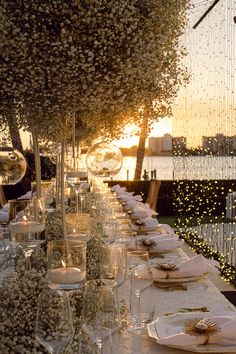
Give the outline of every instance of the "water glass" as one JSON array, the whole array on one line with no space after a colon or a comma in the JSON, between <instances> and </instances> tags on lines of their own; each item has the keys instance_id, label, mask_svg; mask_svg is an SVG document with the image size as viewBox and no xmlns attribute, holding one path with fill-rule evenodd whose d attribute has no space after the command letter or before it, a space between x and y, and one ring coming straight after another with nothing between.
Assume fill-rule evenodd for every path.
<instances>
[{"instance_id":1,"label":"water glass","mask_svg":"<svg viewBox=\"0 0 236 354\"><path fill-rule=\"evenodd\" d=\"M65 348L73 339L74 331L71 315L69 299L69 294L66 292L60 292L49 290L45 290L39 295L38 300L35 334L36 339L49 353L53 354L57 354L62 352Z\"/></svg>"},{"instance_id":2,"label":"water glass","mask_svg":"<svg viewBox=\"0 0 236 354\"><path fill-rule=\"evenodd\" d=\"M71 239L66 242L65 240L54 240L48 242L47 257L47 264L48 268L47 273L47 277L49 285L52 289L77 289L82 287L85 280L86 274L86 242L79 240L71 240Z\"/></svg>"},{"instance_id":3,"label":"water glass","mask_svg":"<svg viewBox=\"0 0 236 354\"><path fill-rule=\"evenodd\" d=\"M116 314L115 302L114 295L112 288L108 286L104 285L98 280L94 280L86 282L85 287L83 299L82 316L82 328L83 330L97 346L100 354L108 354L112 353L111 334L118 329L118 324Z\"/></svg>"},{"instance_id":4,"label":"water glass","mask_svg":"<svg viewBox=\"0 0 236 354\"><path fill-rule=\"evenodd\" d=\"M149 264L149 256L148 251L128 251L127 254L127 269L129 273L134 268L140 265L144 265L148 266Z\"/></svg>"},{"instance_id":5,"label":"water glass","mask_svg":"<svg viewBox=\"0 0 236 354\"><path fill-rule=\"evenodd\" d=\"M10 238L10 242L21 247L25 255L26 259L26 265L30 270L30 257L32 253L36 246L44 242L45 242L45 217L46 213L45 202L44 198L31 198L33 199L15 200L9 200L9 216L11 220L9 224Z\"/></svg>"},{"instance_id":6,"label":"water glass","mask_svg":"<svg viewBox=\"0 0 236 354\"><path fill-rule=\"evenodd\" d=\"M112 244L115 241L117 233L117 223L115 219L107 219L109 220L105 220L102 225L103 232L102 233L102 238L104 242L108 244Z\"/></svg>"},{"instance_id":7,"label":"water glass","mask_svg":"<svg viewBox=\"0 0 236 354\"><path fill-rule=\"evenodd\" d=\"M134 242L136 245L137 232L132 229L131 219L119 219L117 220L118 224L117 241L127 246L128 245L132 242Z\"/></svg>"},{"instance_id":8,"label":"water glass","mask_svg":"<svg viewBox=\"0 0 236 354\"><path fill-rule=\"evenodd\" d=\"M128 331L132 333L140 334L146 332L146 324L151 322L153 320L154 310L154 302L155 296L154 296L152 272L149 266L142 264L131 270L131 277L130 300L130 306L131 322Z\"/></svg>"},{"instance_id":9,"label":"water glass","mask_svg":"<svg viewBox=\"0 0 236 354\"><path fill-rule=\"evenodd\" d=\"M105 285L109 285L113 287L113 288L117 288L121 286L125 282L126 278L126 270L125 253L125 249L124 245L118 244L114 244L112 245L104 245L103 250L103 258L101 268L101 279Z\"/></svg>"}]
</instances>

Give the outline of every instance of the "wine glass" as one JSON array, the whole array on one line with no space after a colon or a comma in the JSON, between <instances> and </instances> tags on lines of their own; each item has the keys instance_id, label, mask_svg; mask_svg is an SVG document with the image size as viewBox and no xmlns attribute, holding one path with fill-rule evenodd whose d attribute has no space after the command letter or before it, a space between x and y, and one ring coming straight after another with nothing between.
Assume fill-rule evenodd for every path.
<instances>
[{"instance_id":1,"label":"wine glass","mask_svg":"<svg viewBox=\"0 0 236 354\"><path fill-rule=\"evenodd\" d=\"M132 224L130 219L118 219L118 230L117 241L127 246L128 245L132 242L134 241L136 245L137 232L132 229Z\"/></svg>"},{"instance_id":2,"label":"wine glass","mask_svg":"<svg viewBox=\"0 0 236 354\"><path fill-rule=\"evenodd\" d=\"M86 172L78 171L71 171L66 174L66 179L67 181L75 191L76 195L76 210L77 214L80 210L82 213L84 210L84 205L85 197L89 187L89 186L86 179L85 181L84 178L86 178L87 174ZM79 199L81 203L81 209L79 210Z\"/></svg>"},{"instance_id":3,"label":"wine glass","mask_svg":"<svg viewBox=\"0 0 236 354\"><path fill-rule=\"evenodd\" d=\"M117 321L115 303L113 291L111 287L104 285L98 280L94 280L86 282L85 287L83 299L82 316L82 329L97 346L100 354L111 354L112 350L111 335L117 328Z\"/></svg>"},{"instance_id":4,"label":"wine glass","mask_svg":"<svg viewBox=\"0 0 236 354\"><path fill-rule=\"evenodd\" d=\"M111 245L104 245L103 250L103 259L101 267L101 279L105 285L113 286L113 288L117 288L121 286L125 282L126 278L126 274L125 253L125 249L124 245L118 244Z\"/></svg>"},{"instance_id":5,"label":"wine glass","mask_svg":"<svg viewBox=\"0 0 236 354\"><path fill-rule=\"evenodd\" d=\"M148 268L149 264L149 256L148 251L128 251L126 255L127 257L127 269L129 273L136 267L142 265L146 265Z\"/></svg>"},{"instance_id":6,"label":"wine glass","mask_svg":"<svg viewBox=\"0 0 236 354\"><path fill-rule=\"evenodd\" d=\"M45 229L45 202L44 198L33 198L26 200L13 200L9 201L9 214L12 219L9 224L10 238L10 242L21 247L23 251L26 258L26 265L28 269L31 269L30 257L33 251L37 246L45 241L45 233L43 232Z\"/></svg>"},{"instance_id":7,"label":"wine glass","mask_svg":"<svg viewBox=\"0 0 236 354\"><path fill-rule=\"evenodd\" d=\"M79 196L80 180L80 176L79 172L75 171L76 172L68 172L66 176L66 179L70 186L75 190L76 198L76 211L78 214L79 210Z\"/></svg>"},{"instance_id":8,"label":"wine glass","mask_svg":"<svg viewBox=\"0 0 236 354\"><path fill-rule=\"evenodd\" d=\"M86 195L89 189L89 186L87 181L86 180L82 180L81 179L80 184L78 188L78 193L80 200L80 205L81 205L80 209L81 213L84 213L85 211L85 203Z\"/></svg>"},{"instance_id":9,"label":"wine glass","mask_svg":"<svg viewBox=\"0 0 236 354\"><path fill-rule=\"evenodd\" d=\"M147 264L141 264L131 270L131 277L130 300L130 306L131 322L128 328L129 332L137 334L143 334L146 328L146 324L152 321L154 312L154 298L152 289L153 279L151 269Z\"/></svg>"},{"instance_id":10,"label":"wine glass","mask_svg":"<svg viewBox=\"0 0 236 354\"><path fill-rule=\"evenodd\" d=\"M36 339L49 353L53 354L57 354L62 352L67 345L71 342L73 338L74 332L71 315L69 299L69 293L61 291L60 292L49 290L47 289L40 294L38 300L35 334Z\"/></svg>"},{"instance_id":11,"label":"wine glass","mask_svg":"<svg viewBox=\"0 0 236 354\"><path fill-rule=\"evenodd\" d=\"M103 223L102 224L102 228L103 232L102 233L102 237L103 241L107 244L111 244L115 241L117 233L117 223L115 219L109 218L106 221L105 219Z\"/></svg>"}]
</instances>

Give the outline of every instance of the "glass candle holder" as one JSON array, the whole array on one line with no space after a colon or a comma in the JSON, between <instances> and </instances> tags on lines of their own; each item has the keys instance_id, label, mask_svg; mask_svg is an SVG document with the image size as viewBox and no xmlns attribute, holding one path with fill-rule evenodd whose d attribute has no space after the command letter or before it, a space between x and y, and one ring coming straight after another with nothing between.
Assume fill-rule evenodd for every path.
<instances>
[{"instance_id":1,"label":"glass candle holder","mask_svg":"<svg viewBox=\"0 0 236 354\"><path fill-rule=\"evenodd\" d=\"M10 242L15 245L21 247L25 255L27 267L30 269L30 257L33 251L37 246L45 241L45 232L44 234L45 226L45 202L44 198L32 198L34 199L12 200L9 201L9 220Z\"/></svg>"},{"instance_id":2,"label":"glass candle holder","mask_svg":"<svg viewBox=\"0 0 236 354\"><path fill-rule=\"evenodd\" d=\"M66 221L68 234L69 238L78 239L82 240L87 241L90 239L91 229L91 224L90 215L87 213L72 213L66 215Z\"/></svg>"},{"instance_id":3,"label":"glass candle holder","mask_svg":"<svg viewBox=\"0 0 236 354\"><path fill-rule=\"evenodd\" d=\"M86 242L79 240L68 240L68 243L64 240L54 240L48 242L47 255L47 266L48 264L47 277L48 281L51 288L60 290L61 289L67 290L80 288L85 280L86 276Z\"/></svg>"}]
</instances>

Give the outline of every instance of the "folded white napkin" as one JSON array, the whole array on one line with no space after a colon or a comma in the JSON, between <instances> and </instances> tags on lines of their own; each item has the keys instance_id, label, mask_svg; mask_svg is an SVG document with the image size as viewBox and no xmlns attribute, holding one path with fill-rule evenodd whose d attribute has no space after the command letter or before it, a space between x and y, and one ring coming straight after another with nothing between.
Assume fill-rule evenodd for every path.
<instances>
[{"instance_id":1,"label":"folded white napkin","mask_svg":"<svg viewBox=\"0 0 236 354\"><path fill-rule=\"evenodd\" d=\"M236 312L232 311L230 312L226 312L223 314L216 315L218 314L215 312L211 312L206 316L204 317L203 321L206 323L207 320L215 324L219 327L220 331L209 338L209 343L214 343L227 346L232 345L236 345ZM186 334L183 327L179 329L179 333L167 336L165 335L166 333L165 324L161 321L157 321L155 325L157 333L159 338L158 343L165 345L171 345L179 347L185 347L193 345L202 345L205 341L205 337L201 336L197 336ZM193 318L194 320L194 314L192 314Z\"/></svg>"},{"instance_id":2,"label":"folded white napkin","mask_svg":"<svg viewBox=\"0 0 236 354\"><path fill-rule=\"evenodd\" d=\"M127 192L124 194L119 195L119 199L123 202L126 202L132 199L136 201L140 201L138 202L142 201L142 199L141 195L137 195L133 196L133 195ZM133 193L132 191L131 193Z\"/></svg>"},{"instance_id":3,"label":"folded white napkin","mask_svg":"<svg viewBox=\"0 0 236 354\"><path fill-rule=\"evenodd\" d=\"M27 199L32 198L32 193L33 192L29 191L25 194L20 196L18 199Z\"/></svg>"},{"instance_id":4,"label":"folded white napkin","mask_svg":"<svg viewBox=\"0 0 236 354\"><path fill-rule=\"evenodd\" d=\"M167 224L159 224L158 222L157 230L155 230L159 232L157 233L161 233L163 234L167 233L172 234L174 233L173 229Z\"/></svg>"},{"instance_id":5,"label":"folded white napkin","mask_svg":"<svg viewBox=\"0 0 236 354\"><path fill-rule=\"evenodd\" d=\"M117 195L122 194L126 191L126 187L122 187L118 184L112 187L112 191L114 191Z\"/></svg>"},{"instance_id":6,"label":"folded white napkin","mask_svg":"<svg viewBox=\"0 0 236 354\"><path fill-rule=\"evenodd\" d=\"M148 217L148 216L157 215L157 213L148 206L145 206L145 204L139 204L137 205L136 205L134 209L133 209L131 214L131 218L136 219L142 219Z\"/></svg>"},{"instance_id":7,"label":"folded white napkin","mask_svg":"<svg viewBox=\"0 0 236 354\"><path fill-rule=\"evenodd\" d=\"M165 234L167 235L160 235L162 234L152 237L142 237L141 235L136 238L136 240L134 240L126 247L130 250L143 250L151 252L159 252L170 251L174 250L179 246L178 241L178 235L172 234L174 235Z\"/></svg>"},{"instance_id":8,"label":"folded white napkin","mask_svg":"<svg viewBox=\"0 0 236 354\"><path fill-rule=\"evenodd\" d=\"M127 211L131 211L138 205L142 204L142 203L133 199L129 199L125 204L124 208L126 212Z\"/></svg>"},{"instance_id":9,"label":"folded white napkin","mask_svg":"<svg viewBox=\"0 0 236 354\"><path fill-rule=\"evenodd\" d=\"M169 271L167 270L162 270L155 267L152 269L153 273L153 279L157 281L159 280L157 279L164 279L168 277L170 279L175 279L189 277L198 276L202 276L207 273L211 270L214 270L215 263L212 264L212 263L201 255L197 255L176 265L178 269Z\"/></svg>"},{"instance_id":10,"label":"folded white napkin","mask_svg":"<svg viewBox=\"0 0 236 354\"><path fill-rule=\"evenodd\" d=\"M3 223L9 222L8 221L8 211L1 211L0 214L0 224Z\"/></svg>"},{"instance_id":11,"label":"folded white napkin","mask_svg":"<svg viewBox=\"0 0 236 354\"><path fill-rule=\"evenodd\" d=\"M154 230L156 229L158 225L158 221L156 219L149 216L147 217L142 219L141 221L141 225L135 224L132 225L134 231L141 231L150 230Z\"/></svg>"},{"instance_id":12,"label":"folded white napkin","mask_svg":"<svg viewBox=\"0 0 236 354\"><path fill-rule=\"evenodd\" d=\"M1 210L1 212L8 212L9 204L7 203L5 204L4 204Z\"/></svg>"}]
</instances>

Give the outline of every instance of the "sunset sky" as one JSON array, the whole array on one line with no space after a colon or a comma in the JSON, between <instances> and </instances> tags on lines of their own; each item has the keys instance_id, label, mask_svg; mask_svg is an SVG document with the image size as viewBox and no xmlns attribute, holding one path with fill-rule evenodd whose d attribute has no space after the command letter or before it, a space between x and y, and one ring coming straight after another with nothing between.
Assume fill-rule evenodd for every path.
<instances>
[{"instance_id":1,"label":"sunset sky","mask_svg":"<svg viewBox=\"0 0 236 354\"><path fill-rule=\"evenodd\" d=\"M157 123L155 123L153 128L150 134L150 136L162 136L167 133L171 134L172 132L172 119L170 118L163 118ZM130 135L130 138L113 141L119 147L126 147L128 148L134 145L137 145L138 141L138 136L135 136L135 131L134 127L130 126L129 125L125 131L127 135ZM29 133L21 131L21 135L24 147L24 148L29 147Z\"/></svg>"}]
</instances>

